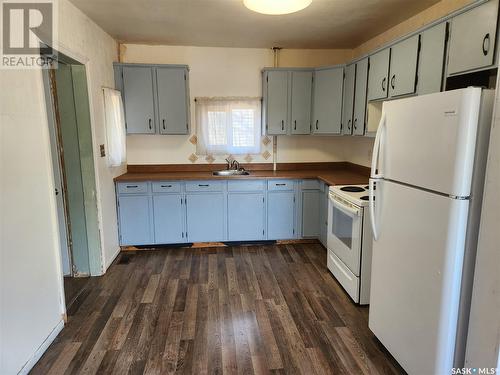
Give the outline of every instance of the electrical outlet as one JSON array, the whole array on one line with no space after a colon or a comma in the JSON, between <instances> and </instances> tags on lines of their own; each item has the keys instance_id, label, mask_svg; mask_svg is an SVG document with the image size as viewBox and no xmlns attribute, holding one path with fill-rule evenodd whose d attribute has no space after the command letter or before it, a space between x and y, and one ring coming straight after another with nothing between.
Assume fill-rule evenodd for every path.
<instances>
[{"instance_id":1,"label":"electrical outlet","mask_svg":"<svg viewBox=\"0 0 500 375\"><path fill-rule=\"evenodd\" d=\"M100 147L100 155L101 157L105 157L106 155L105 151L105 147L104 144L101 144Z\"/></svg>"}]
</instances>

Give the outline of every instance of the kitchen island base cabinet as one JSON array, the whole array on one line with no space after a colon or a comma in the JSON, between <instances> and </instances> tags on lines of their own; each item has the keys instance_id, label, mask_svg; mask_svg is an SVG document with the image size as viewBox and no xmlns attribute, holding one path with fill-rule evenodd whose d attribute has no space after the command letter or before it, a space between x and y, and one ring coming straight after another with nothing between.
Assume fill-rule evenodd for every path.
<instances>
[{"instance_id":1,"label":"kitchen island base cabinet","mask_svg":"<svg viewBox=\"0 0 500 375\"><path fill-rule=\"evenodd\" d=\"M157 195L153 196L153 207L154 227L155 243L159 244L180 243L187 242L184 231L185 214L182 194L170 194L168 195Z\"/></svg>"},{"instance_id":2,"label":"kitchen island base cabinet","mask_svg":"<svg viewBox=\"0 0 500 375\"><path fill-rule=\"evenodd\" d=\"M154 243L151 215L152 209L151 197L146 195L123 195L118 197L119 226L120 228L120 245L146 245Z\"/></svg>"},{"instance_id":3,"label":"kitchen island base cabinet","mask_svg":"<svg viewBox=\"0 0 500 375\"><path fill-rule=\"evenodd\" d=\"M291 239L295 238L295 191L277 191L268 193L268 240L278 240Z\"/></svg>"},{"instance_id":4,"label":"kitchen island base cabinet","mask_svg":"<svg viewBox=\"0 0 500 375\"><path fill-rule=\"evenodd\" d=\"M189 194L186 196L187 228L187 236L188 242L216 242L225 240L225 194L221 193L201 193L197 194Z\"/></svg>"},{"instance_id":5,"label":"kitchen island base cabinet","mask_svg":"<svg viewBox=\"0 0 500 375\"><path fill-rule=\"evenodd\" d=\"M228 196L228 241L252 241L265 239L265 200L264 193L230 193Z\"/></svg>"}]
</instances>

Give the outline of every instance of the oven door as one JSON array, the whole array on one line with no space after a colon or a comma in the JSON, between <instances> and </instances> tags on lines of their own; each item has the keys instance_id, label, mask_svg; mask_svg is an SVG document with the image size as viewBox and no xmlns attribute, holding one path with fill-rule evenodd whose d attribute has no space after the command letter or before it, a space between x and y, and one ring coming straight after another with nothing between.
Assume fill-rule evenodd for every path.
<instances>
[{"instance_id":1,"label":"oven door","mask_svg":"<svg viewBox=\"0 0 500 375\"><path fill-rule=\"evenodd\" d=\"M327 242L329 250L333 251L336 255L352 272L356 276L360 276L360 267L362 224L363 209L344 200L331 193L329 194L328 235Z\"/></svg>"}]
</instances>

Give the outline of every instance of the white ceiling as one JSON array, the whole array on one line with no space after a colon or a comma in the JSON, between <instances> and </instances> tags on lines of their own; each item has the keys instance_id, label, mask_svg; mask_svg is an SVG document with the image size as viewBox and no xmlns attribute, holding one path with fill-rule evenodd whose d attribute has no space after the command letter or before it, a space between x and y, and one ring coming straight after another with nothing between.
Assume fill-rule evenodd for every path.
<instances>
[{"instance_id":1,"label":"white ceiling","mask_svg":"<svg viewBox=\"0 0 500 375\"><path fill-rule=\"evenodd\" d=\"M287 48L352 48L373 37L439 1L440 0L313 0L312 4L304 10L293 14L278 16L263 15L251 11L244 7L242 0L70 0L106 31L120 42L177 45L240 47L258 47L265 48L276 46Z\"/></svg>"}]
</instances>

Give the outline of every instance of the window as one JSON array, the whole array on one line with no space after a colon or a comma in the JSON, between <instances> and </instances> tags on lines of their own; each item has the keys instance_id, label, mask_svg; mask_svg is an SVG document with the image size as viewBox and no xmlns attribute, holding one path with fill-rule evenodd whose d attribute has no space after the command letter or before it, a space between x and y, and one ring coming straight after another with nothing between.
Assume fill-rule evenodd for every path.
<instances>
[{"instance_id":1,"label":"window","mask_svg":"<svg viewBox=\"0 0 500 375\"><path fill-rule=\"evenodd\" d=\"M201 155L212 154L260 154L261 123L261 102L260 98L196 98L196 122L198 142L197 143L197 154Z\"/></svg>"}]
</instances>

